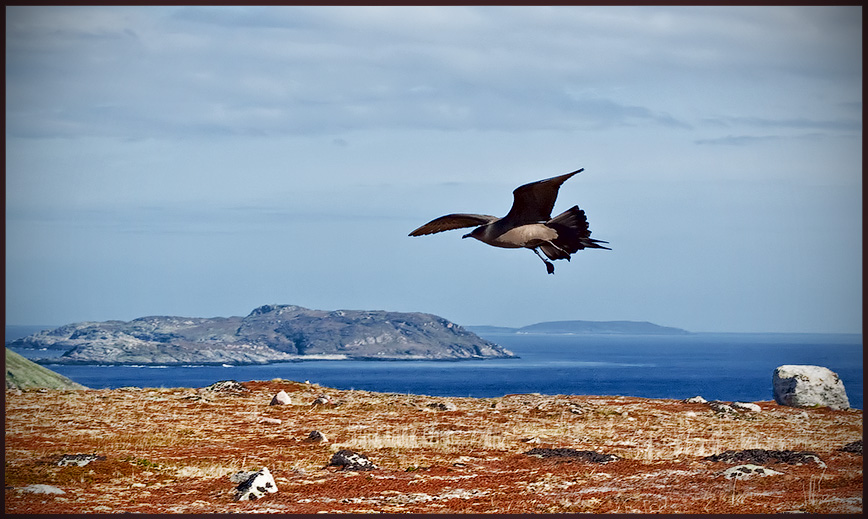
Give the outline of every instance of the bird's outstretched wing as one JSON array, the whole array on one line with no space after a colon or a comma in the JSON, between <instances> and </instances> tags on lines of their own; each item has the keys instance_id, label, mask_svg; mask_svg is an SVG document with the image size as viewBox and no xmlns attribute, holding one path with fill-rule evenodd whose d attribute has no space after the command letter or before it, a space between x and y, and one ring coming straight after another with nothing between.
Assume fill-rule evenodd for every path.
<instances>
[{"instance_id":1,"label":"bird's outstretched wing","mask_svg":"<svg viewBox=\"0 0 868 519\"><path fill-rule=\"evenodd\" d=\"M563 175L523 185L513 190L514 202L509 212L503 219L515 226L545 221L549 220L561 185L568 179L583 170L583 168L576 171Z\"/></svg>"},{"instance_id":2,"label":"bird's outstretched wing","mask_svg":"<svg viewBox=\"0 0 868 519\"><path fill-rule=\"evenodd\" d=\"M412 231L408 236L418 236L436 233L460 228L471 227L482 225L498 220L500 218L490 215L468 214L449 214L435 219Z\"/></svg>"}]
</instances>

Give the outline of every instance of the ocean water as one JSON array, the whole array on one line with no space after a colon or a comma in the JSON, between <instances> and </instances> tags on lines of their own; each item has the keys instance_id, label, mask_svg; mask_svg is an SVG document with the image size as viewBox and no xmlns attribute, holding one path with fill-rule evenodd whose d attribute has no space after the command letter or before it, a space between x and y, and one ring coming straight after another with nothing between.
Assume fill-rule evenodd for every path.
<instances>
[{"instance_id":1,"label":"ocean water","mask_svg":"<svg viewBox=\"0 0 868 519\"><path fill-rule=\"evenodd\" d=\"M852 407L863 409L862 334L716 334L702 333L672 336L507 334L489 333L480 335L514 352L519 359L448 361L310 361L248 366L73 366L46 364L49 368L91 388L146 387L203 387L220 380L267 380L278 378L316 383L328 387L435 396L494 397L517 393L612 395L681 399L699 395L709 400L736 401L772 401L772 373L777 366L785 364L807 364L824 366L836 372L843 381ZM43 357L55 352L16 350L29 358Z\"/></svg>"}]
</instances>

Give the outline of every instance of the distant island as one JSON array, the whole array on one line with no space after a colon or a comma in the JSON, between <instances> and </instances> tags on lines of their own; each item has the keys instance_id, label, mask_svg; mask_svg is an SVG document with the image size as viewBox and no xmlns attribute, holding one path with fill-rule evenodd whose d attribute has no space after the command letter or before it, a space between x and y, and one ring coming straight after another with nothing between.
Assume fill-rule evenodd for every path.
<instances>
[{"instance_id":1,"label":"distant island","mask_svg":"<svg viewBox=\"0 0 868 519\"><path fill-rule=\"evenodd\" d=\"M562 321L542 322L518 328L491 326L467 326L468 329L476 333L552 334L623 334L646 335L682 335L691 333L686 330L678 328L662 326L643 321L593 321L572 320L568 321Z\"/></svg>"},{"instance_id":2,"label":"distant island","mask_svg":"<svg viewBox=\"0 0 868 519\"><path fill-rule=\"evenodd\" d=\"M454 360L516 357L513 353L439 316L422 313L341 310L333 311L314 310L292 305L263 305L244 317L199 318L162 316L143 317L129 321L84 322L65 325L52 330L45 330L7 342L5 346L15 348L65 350L62 356L35 360L57 364L173 365L263 364L282 361L355 359L360 360Z\"/></svg>"}]
</instances>

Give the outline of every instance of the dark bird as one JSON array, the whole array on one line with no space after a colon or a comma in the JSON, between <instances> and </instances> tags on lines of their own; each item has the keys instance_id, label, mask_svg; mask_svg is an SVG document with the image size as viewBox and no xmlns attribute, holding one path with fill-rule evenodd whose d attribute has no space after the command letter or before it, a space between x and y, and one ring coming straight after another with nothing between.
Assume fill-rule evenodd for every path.
<instances>
[{"instance_id":1,"label":"dark bird","mask_svg":"<svg viewBox=\"0 0 868 519\"><path fill-rule=\"evenodd\" d=\"M545 263L548 274L553 274L555 266L540 254L539 249L551 260L565 259L569 261L572 254L582 249L591 248L611 249L599 244L608 242L589 238L591 233L584 211L576 205L555 217L551 216L560 186L568 179L583 170L583 168L567 174L523 185L513 190L514 200L511 209L503 218L487 215L457 213L439 217L412 231L408 236L420 236L454 229L477 226L474 230L462 238L471 237L493 246L507 248L529 248Z\"/></svg>"}]
</instances>

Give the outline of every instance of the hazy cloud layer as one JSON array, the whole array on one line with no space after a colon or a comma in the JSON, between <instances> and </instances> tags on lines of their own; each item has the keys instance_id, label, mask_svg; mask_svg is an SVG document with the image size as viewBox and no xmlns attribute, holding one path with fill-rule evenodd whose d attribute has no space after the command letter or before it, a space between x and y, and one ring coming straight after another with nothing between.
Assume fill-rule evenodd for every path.
<instances>
[{"instance_id":1,"label":"hazy cloud layer","mask_svg":"<svg viewBox=\"0 0 868 519\"><path fill-rule=\"evenodd\" d=\"M668 8L347 7L335 8L288 7L82 8L17 8L10 8L7 19L8 116L13 136L94 136L169 138L204 134L257 135L329 133L376 128L510 131L599 129L622 125L648 124L690 129L698 122L683 108L693 99L707 103L718 93L718 110L726 109L734 96L747 96L747 85L775 81L789 86L780 93L783 98L800 83L815 87L857 79L851 64L861 60L861 27L852 9ZM818 126L830 131L857 131L862 123L851 113L829 121L797 120L772 105L755 114L732 112L725 117L728 125ZM860 102L860 91L854 90L842 102ZM700 91L717 85L721 91ZM843 37L829 38L831 29Z\"/></svg>"}]
</instances>

